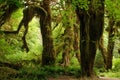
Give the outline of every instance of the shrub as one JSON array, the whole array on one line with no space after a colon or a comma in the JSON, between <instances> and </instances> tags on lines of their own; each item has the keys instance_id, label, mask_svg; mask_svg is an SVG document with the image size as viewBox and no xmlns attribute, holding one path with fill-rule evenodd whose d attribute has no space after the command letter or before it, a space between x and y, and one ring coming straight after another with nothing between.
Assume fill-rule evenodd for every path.
<instances>
[{"instance_id":1,"label":"shrub","mask_svg":"<svg viewBox=\"0 0 120 80\"><path fill-rule=\"evenodd\" d=\"M120 71L120 59L118 58L113 58L113 70L116 71Z\"/></svg>"}]
</instances>

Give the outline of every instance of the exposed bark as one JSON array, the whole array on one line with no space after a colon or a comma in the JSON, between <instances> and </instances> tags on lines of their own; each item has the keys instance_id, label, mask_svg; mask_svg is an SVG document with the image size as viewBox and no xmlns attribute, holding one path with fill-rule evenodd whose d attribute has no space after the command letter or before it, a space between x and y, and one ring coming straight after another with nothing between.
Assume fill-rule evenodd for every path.
<instances>
[{"instance_id":1,"label":"exposed bark","mask_svg":"<svg viewBox=\"0 0 120 80\"><path fill-rule=\"evenodd\" d=\"M99 41L101 36L102 36L103 31L104 19L104 0L99 0L101 1L90 1L90 4L87 6L89 6L88 10L82 9L81 10L78 6L76 12L80 21L80 45L81 61L81 68L82 76L85 77L83 76L89 77L93 77L94 75L93 67L96 53L97 45L97 41ZM96 4L100 4L100 6L97 6L96 10L95 8L94 8ZM94 6L93 4L94 2Z\"/></svg>"},{"instance_id":2,"label":"exposed bark","mask_svg":"<svg viewBox=\"0 0 120 80\"><path fill-rule=\"evenodd\" d=\"M109 32L108 37L108 41L107 54L107 58L106 69L109 70L107 69L112 69L112 65L113 53L114 48L115 40L113 39L115 35L114 26L115 22L114 19L109 19L109 28L108 32L109 30L108 34Z\"/></svg>"},{"instance_id":3,"label":"exposed bark","mask_svg":"<svg viewBox=\"0 0 120 80\"><path fill-rule=\"evenodd\" d=\"M46 14L43 14L40 18L40 23L41 31L43 42L43 46L42 59L42 63L43 67L45 65L54 65L55 61L55 52L53 44L52 32L51 25L51 19L50 4L50 0L43 0L43 7L46 11L47 13L47 17Z\"/></svg>"}]
</instances>

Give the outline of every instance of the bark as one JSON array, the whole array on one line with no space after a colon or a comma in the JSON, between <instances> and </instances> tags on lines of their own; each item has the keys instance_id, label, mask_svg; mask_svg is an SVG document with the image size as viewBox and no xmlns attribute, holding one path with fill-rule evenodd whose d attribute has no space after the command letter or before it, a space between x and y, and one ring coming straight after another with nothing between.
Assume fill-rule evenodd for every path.
<instances>
[{"instance_id":1,"label":"bark","mask_svg":"<svg viewBox=\"0 0 120 80\"><path fill-rule=\"evenodd\" d=\"M55 52L53 44L52 32L51 27L51 19L50 4L50 0L43 0L43 7L46 11L47 13L47 17L46 14L44 14L41 16L40 17L40 21L41 31L43 42L43 46L42 59L42 63L43 67L45 65L54 65L55 63Z\"/></svg>"},{"instance_id":2,"label":"bark","mask_svg":"<svg viewBox=\"0 0 120 80\"><path fill-rule=\"evenodd\" d=\"M120 49L119 47L118 52L120 55Z\"/></svg>"},{"instance_id":3,"label":"bark","mask_svg":"<svg viewBox=\"0 0 120 80\"><path fill-rule=\"evenodd\" d=\"M98 42L98 44L99 50L100 50L103 57L104 63L105 68L106 67L106 63L107 63L106 59L107 55L107 50L104 46L104 42L103 35Z\"/></svg>"},{"instance_id":4,"label":"bark","mask_svg":"<svg viewBox=\"0 0 120 80\"><path fill-rule=\"evenodd\" d=\"M46 11L40 6L33 4L34 5L30 5L30 3L25 3L29 5L26 5L29 7L25 8L24 7L23 13L23 17L20 23L19 24L18 29L15 31L2 31L6 34L18 34L19 32L19 31L24 24L25 30L25 31L22 38L23 44L22 49L25 49L27 53L29 51L29 47L28 47L26 39L26 35L28 32L29 25L28 27L29 22L33 19L33 18L36 14L39 15L39 16L44 14L45 15L46 15Z\"/></svg>"},{"instance_id":5,"label":"bark","mask_svg":"<svg viewBox=\"0 0 120 80\"><path fill-rule=\"evenodd\" d=\"M114 26L115 22L114 19L109 19L109 28L108 32L109 30L108 34L109 36L108 37L108 41L107 54L107 58L106 69L109 70L107 69L112 69L112 65L113 53L114 48L115 40L113 39L115 35Z\"/></svg>"},{"instance_id":6,"label":"bark","mask_svg":"<svg viewBox=\"0 0 120 80\"><path fill-rule=\"evenodd\" d=\"M73 45L74 51L76 55L76 57L80 63L80 57L79 44L79 30L78 26L74 26L74 44Z\"/></svg>"},{"instance_id":7,"label":"bark","mask_svg":"<svg viewBox=\"0 0 120 80\"><path fill-rule=\"evenodd\" d=\"M66 15L65 13L64 17L69 18L68 20L64 21L63 26L64 24L66 28L64 32L64 44L63 48L64 50L63 49L62 60L62 64L65 68L66 67L69 65L70 61L70 55L73 50L73 44L74 38L73 25L71 22L72 18L72 14L71 5L69 1L68 0L64 3L66 3Z\"/></svg>"},{"instance_id":8,"label":"bark","mask_svg":"<svg viewBox=\"0 0 120 80\"><path fill-rule=\"evenodd\" d=\"M74 41L73 36L73 27L67 27L64 32L64 37L65 35L63 48L64 50L63 49L62 59L63 57L62 61L62 65L65 67L67 67L69 65L70 61L70 53L72 52L73 48L73 39Z\"/></svg>"},{"instance_id":9,"label":"bark","mask_svg":"<svg viewBox=\"0 0 120 80\"><path fill-rule=\"evenodd\" d=\"M6 22L9 20L13 12L14 12L19 8L14 4L10 4L8 5L6 1L2 4L4 5L1 4L0 8L3 12L4 13L0 14L0 27Z\"/></svg>"},{"instance_id":10,"label":"bark","mask_svg":"<svg viewBox=\"0 0 120 80\"><path fill-rule=\"evenodd\" d=\"M87 6L89 6L88 10L82 9L81 10L78 6L76 12L78 16L80 23L80 45L81 61L81 68L82 76L90 77L94 76L94 74L93 67L96 53L97 45L97 41L99 41L101 36L102 36L103 31L104 19L104 0L101 0L101 1L97 1L97 3L94 3L94 6L93 4L94 0L93 2L91 1L89 5ZM95 5L98 4L98 2L99 2L99 4L102 4L96 9L94 9Z\"/></svg>"}]
</instances>

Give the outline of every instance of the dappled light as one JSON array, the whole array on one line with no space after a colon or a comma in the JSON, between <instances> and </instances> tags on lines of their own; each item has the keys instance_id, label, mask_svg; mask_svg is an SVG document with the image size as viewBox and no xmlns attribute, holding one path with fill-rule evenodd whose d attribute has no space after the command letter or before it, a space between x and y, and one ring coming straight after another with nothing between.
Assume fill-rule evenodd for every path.
<instances>
[{"instance_id":1,"label":"dappled light","mask_svg":"<svg viewBox=\"0 0 120 80\"><path fill-rule=\"evenodd\" d=\"M120 9L119 0L0 0L0 80L120 80L120 34Z\"/></svg>"}]
</instances>

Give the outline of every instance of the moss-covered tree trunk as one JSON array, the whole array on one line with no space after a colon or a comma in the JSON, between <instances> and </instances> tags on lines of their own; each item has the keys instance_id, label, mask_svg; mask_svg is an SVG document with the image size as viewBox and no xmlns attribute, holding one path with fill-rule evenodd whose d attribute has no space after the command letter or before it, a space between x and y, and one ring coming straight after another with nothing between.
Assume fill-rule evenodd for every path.
<instances>
[{"instance_id":1,"label":"moss-covered tree trunk","mask_svg":"<svg viewBox=\"0 0 120 80\"><path fill-rule=\"evenodd\" d=\"M40 18L41 34L42 32L43 45L42 60L42 65L54 65L55 61L55 52L53 44L52 32L51 27L51 19L50 4L50 0L43 0L43 7L46 11L47 12L47 16L46 14L41 15Z\"/></svg>"},{"instance_id":2,"label":"moss-covered tree trunk","mask_svg":"<svg viewBox=\"0 0 120 80\"><path fill-rule=\"evenodd\" d=\"M67 67L69 65L70 61L70 53L72 52L73 48L74 35L73 28L73 23L72 25L71 21L73 17L72 16L71 3L70 5L69 0L68 0L64 3L66 3L66 13L64 17L66 17L67 20L63 21L65 22L63 23L66 28L64 32L64 43L63 47L64 51L63 49L62 61L62 65L65 67Z\"/></svg>"},{"instance_id":3,"label":"moss-covered tree trunk","mask_svg":"<svg viewBox=\"0 0 120 80\"><path fill-rule=\"evenodd\" d=\"M107 60L106 62L107 58L106 60L107 56L107 50L104 45L104 42L103 35L98 42L98 45L99 49L101 52L104 62L104 67L106 67L106 66Z\"/></svg>"},{"instance_id":4,"label":"moss-covered tree trunk","mask_svg":"<svg viewBox=\"0 0 120 80\"><path fill-rule=\"evenodd\" d=\"M8 21L12 14L14 12L18 9L18 5L17 7L16 4L14 2L10 4L9 1L6 1L0 4L0 27L5 23ZM2 2L2 1L1 0L1 2ZM11 1L10 0L10 2L11 2Z\"/></svg>"},{"instance_id":5,"label":"moss-covered tree trunk","mask_svg":"<svg viewBox=\"0 0 120 80\"><path fill-rule=\"evenodd\" d=\"M74 32L74 44L73 45L74 51L76 55L76 57L80 63L80 56L79 43L79 30L78 26L75 26L74 24L74 30L73 28Z\"/></svg>"},{"instance_id":6,"label":"moss-covered tree trunk","mask_svg":"<svg viewBox=\"0 0 120 80\"><path fill-rule=\"evenodd\" d=\"M115 23L114 19L110 18L109 20L109 24L108 35L108 41L107 54L107 58L106 67L107 71L108 69L112 69L112 63L113 53L115 41L114 39L115 33L114 25Z\"/></svg>"},{"instance_id":7,"label":"moss-covered tree trunk","mask_svg":"<svg viewBox=\"0 0 120 80\"><path fill-rule=\"evenodd\" d=\"M64 41L63 50L64 48L62 57L63 59L62 60L63 64L61 64L65 67L67 67L69 65L70 61L70 53L72 52L73 48L73 39L74 41L73 36L73 27L67 26L67 27L64 32L65 36L64 37Z\"/></svg>"},{"instance_id":8,"label":"moss-covered tree trunk","mask_svg":"<svg viewBox=\"0 0 120 80\"><path fill-rule=\"evenodd\" d=\"M93 67L96 53L97 45L97 41L99 41L101 36L102 36L103 31L104 19L104 0L89 0L90 2L90 4L88 6L88 10L83 9L85 8L81 9L80 7L77 7L76 13L77 13L80 23L80 45L81 61L81 65L82 77L93 77L94 75ZM98 4L99 4L99 6L95 6Z\"/></svg>"}]
</instances>

